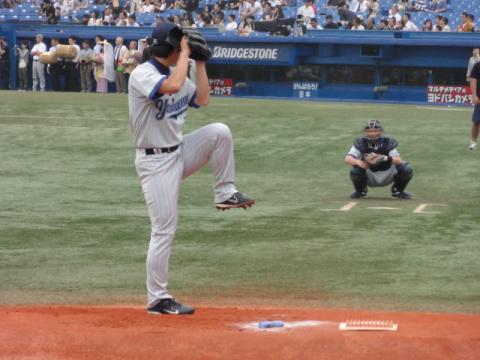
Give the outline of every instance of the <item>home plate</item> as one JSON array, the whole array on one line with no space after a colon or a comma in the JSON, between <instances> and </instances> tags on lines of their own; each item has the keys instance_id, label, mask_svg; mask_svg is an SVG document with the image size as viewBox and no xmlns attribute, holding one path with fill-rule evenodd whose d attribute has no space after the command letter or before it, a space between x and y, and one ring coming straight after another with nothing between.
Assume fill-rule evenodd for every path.
<instances>
[{"instance_id":1,"label":"home plate","mask_svg":"<svg viewBox=\"0 0 480 360\"><path fill-rule=\"evenodd\" d=\"M310 327L315 327L323 325L329 323L328 321L323 321L308 320L304 321L298 321L286 322L288 321L283 322L283 327L261 328L259 326L259 322L253 322L240 324L238 325L242 330L246 330L260 332L283 332L288 329L292 329Z\"/></svg>"}]
</instances>

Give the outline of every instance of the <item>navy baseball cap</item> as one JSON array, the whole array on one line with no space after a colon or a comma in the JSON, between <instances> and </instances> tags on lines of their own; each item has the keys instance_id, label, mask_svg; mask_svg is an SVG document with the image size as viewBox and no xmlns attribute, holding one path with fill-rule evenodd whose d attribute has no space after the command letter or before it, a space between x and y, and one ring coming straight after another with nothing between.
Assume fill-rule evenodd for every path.
<instances>
[{"instance_id":1,"label":"navy baseball cap","mask_svg":"<svg viewBox=\"0 0 480 360\"><path fill-rule=\"evenodd\" d=\"M183 35L182 31L176 24L170 23L162 23L162 24L154 28L152 32L152 44L153 46L161 44L163 41L177 48L180 46L180 42Z\"/></svg>"}]
</instances>

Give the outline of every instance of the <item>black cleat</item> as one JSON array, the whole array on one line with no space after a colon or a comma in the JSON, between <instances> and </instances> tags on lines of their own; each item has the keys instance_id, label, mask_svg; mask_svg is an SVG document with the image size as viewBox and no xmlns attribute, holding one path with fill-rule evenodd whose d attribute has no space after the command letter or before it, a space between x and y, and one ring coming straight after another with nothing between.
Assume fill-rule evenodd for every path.
<instances>
[{"instance_id":1,"label":"black cleat","mask_svg":"<svg viewBox=\"0 0 480 360\"><path fill-rule=\"evenodd\" d=\"M233 208L245 208L243 209L249 208L253 205L255 204L255 200L247 197L246 195L239 192L235 192L230 198L225 201L221 203L216 203L216 208L223 211L223 210L227 210Z\"/></svg>"},{"instance_id":2,"label":"black cleat","mask_svg":"<svg viewBox=\"0 0 480 360\"><path fill-rule=\"evenodd\" d=\"M367 194L367 192L360 192L356 191L354 192L349 196L353 199L357 199L365 197Z\"/></svg>"},{"instance_id":3,"label":"black cleat","mask_svg":"<svg viewBox=\"0 0 480 360\"><path fill-rule=\"evenodd\" d=\"M188 306L182 304L174 299L163 299L158 303L154 306L147 308L147 312L150 314L160 315L161 314L184 315L194 314L195 308Z\"/></svg>"},{"instance_id":4,"label":"black cleat","mask_svg":"<svg viewBox=\"0 0 480 360\"><path fill-rule=\"evenodd\" d=\"M401 191L395 191L397 192L392 192L392 197L398 198L401 199L411 199L411 197L412 197L410 193L404 191L400 192Z\"/></svg>"}]
</instances>

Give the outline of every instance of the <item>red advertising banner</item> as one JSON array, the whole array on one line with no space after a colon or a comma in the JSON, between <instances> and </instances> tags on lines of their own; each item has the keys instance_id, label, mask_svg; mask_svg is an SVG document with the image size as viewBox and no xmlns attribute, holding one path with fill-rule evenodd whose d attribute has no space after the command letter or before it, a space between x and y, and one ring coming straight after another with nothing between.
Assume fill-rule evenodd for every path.
<instances>
[{"instance_id":1,"label":"red advertising banner","mask_svg":"<svg viewBox=\"0 0 480 360\"><path fill-rule=\"evenodd\" d=\"M453 86L433 85L429 85L427 88L428 103L446 103L465 104L469 104L471 100L471 91L469 86Z\"/></svg>"},{"instance_id":2,"label":"red advertising banner","mask_svg":"<svg viewBox=\"0 0 480 360\"><path fill-rule=\"evenodd\" d=\"M209 79L210 91L210 95L217 96L232 96L233 79L229 78L211 78Z\"/></svg>"}]
</instances>

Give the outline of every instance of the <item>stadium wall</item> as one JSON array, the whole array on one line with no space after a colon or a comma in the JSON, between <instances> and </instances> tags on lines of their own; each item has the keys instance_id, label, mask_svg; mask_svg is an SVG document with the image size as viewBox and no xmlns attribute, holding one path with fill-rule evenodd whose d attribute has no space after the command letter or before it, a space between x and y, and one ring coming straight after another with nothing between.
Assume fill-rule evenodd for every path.
<instances>
[{"instance_id":1,"label":"stadium wall","mask_svg":"<svg viewBox=\"0 0 480 360\"><path fill-rule=\"evenodd\" d=\"M473 47L478 47L480 43L480 33L441 33L331 30L313 31L302 37L279 37L267 36L262 33L247 37L219 34L216 29L201 29L215 53L209 65L209 72L213 78L227 80L218 86L230 87L217 92L224 95L296 97L307 98L404 101L428 102L427 89L429 85L458 86L466 85L465 80L466 66ZM93 39L98 33L111 41L120 34L127 41L147 37L151 32L151 28L85 27L73 25L68 26L14 23L0 25L0 35L8 37L9 44L17 44L26 39L32 44L36 33L43 33L47 43L52 36L64 39L73 34L80 39ZM11 66L10 79L15 88L17 82L16 66ZM10 46L10 64L16 64L14 47Z\"/></svg>"}]
</instances>

